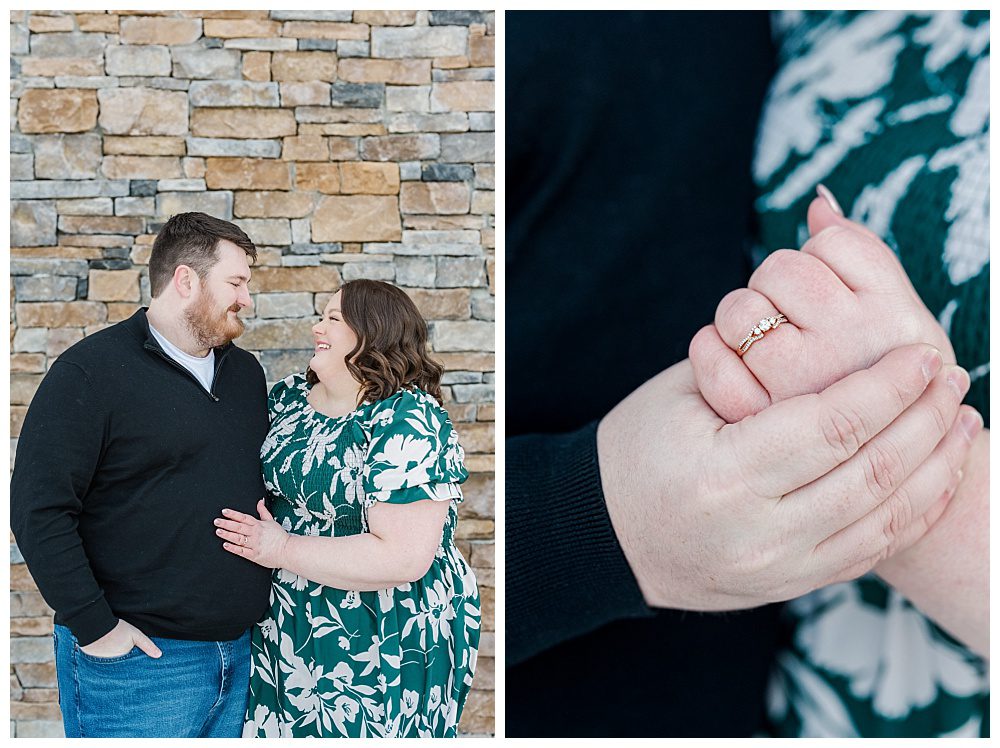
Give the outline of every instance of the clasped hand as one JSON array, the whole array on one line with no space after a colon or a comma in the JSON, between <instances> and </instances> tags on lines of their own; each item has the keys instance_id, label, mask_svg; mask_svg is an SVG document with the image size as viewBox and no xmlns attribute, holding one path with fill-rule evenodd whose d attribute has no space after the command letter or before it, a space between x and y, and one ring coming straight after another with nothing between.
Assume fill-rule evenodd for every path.
<instances>
[{"instance_id":1,"label":"clasped hand","mask_svg":"<svg viewBox=\"0 0 1000 748\"><path fill-rule=\"evenodd\" d=\"M267 568L278 568L282 567L289 538L289 534L275 521L266 508L265 502L262 498L257 505L259 518L226 508L221 511L225 518L217 518L214 522L217 528L216 534L224 540L223 548L227 551Z\"/></svg>"}]
</instances>

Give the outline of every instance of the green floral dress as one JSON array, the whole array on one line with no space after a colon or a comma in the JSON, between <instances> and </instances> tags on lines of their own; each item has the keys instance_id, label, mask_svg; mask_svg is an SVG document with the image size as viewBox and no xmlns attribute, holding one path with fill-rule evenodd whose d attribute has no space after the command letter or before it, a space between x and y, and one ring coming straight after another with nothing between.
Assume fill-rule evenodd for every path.
<instances>
[{"instance_id":1,"label":"green floral dress","mask_svg":"<svg viewBox=\"0 0 1000 748\"><path fill-rule=\"evenodd\" d=\"M379 591L341 590L319 584L282 569L274 570L270 612L253 628L250 692L244 737L454 736L475 670L480 629L480 606L475 576L453 543L461 492L458 484L466 479L463 451L446 412L432 396L418 389L400 391L386 400L364 405L343 417L331 418L315 411L306 399L310 387L301 373L279 382L269 394L271 427L261 452L271 514L289 533L338 537L367 532L367 511L378 501L401 504L427 500L451 502L439 549L427 574L418 581Z\"/></svg>"},{"instance_id":2,"label":"green floral dress","mask_svg":"<svg viewBox=\"0 0 1000 748\"><path fill-rule=\"evenodd\" d=\"M989 11L906 12L786 11L773 15L781 62L763 111L754 166L762 242L754 263L779 247L800 247L808 236L805 212L819 181L830 188L849 218L869 226L895 250L917 292L950 337L959 363L969 371L972 383L965 400L989 420ZM794 601L786 607L787 645L780 655L767 695L772 733L778 736L837 737L972 737L989 735L989 664L944 632L880 579L870 576L853 582L831 586Z\"/></svg>"}]
</instances>

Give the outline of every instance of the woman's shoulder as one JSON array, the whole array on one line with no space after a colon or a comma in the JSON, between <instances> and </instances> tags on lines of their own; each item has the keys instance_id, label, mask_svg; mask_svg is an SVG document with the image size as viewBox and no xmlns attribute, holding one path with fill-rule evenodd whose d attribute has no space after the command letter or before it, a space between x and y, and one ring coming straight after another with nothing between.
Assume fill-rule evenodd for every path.
<instances>
[{"instance_id":1,"label":"woman's shoulder","mask_svg":"<svg viewBox=\"0 0 1000 748\"><path fill-rule=\"evenodd\" d=\"M446 429L451 430L451 423L447 412L436 398L418 387L402 388L387 398L368 404L368 422L373 433L409 427L423 431L430 430L439 433Z\"/></svg>"},{"instance_id":2,"label":"woman's shoulder","mask_svg":"<svg viewBox=\"0 0 1000 748\"><path fill-rule=\"evenodd\" d=\"M269 406L273 409L282 410L280 406L285 405L292 401L304 398L307 393L308 385L305 372L291 374L274 384L269 392L268 399Z\"/></svg>"}]
</instances>

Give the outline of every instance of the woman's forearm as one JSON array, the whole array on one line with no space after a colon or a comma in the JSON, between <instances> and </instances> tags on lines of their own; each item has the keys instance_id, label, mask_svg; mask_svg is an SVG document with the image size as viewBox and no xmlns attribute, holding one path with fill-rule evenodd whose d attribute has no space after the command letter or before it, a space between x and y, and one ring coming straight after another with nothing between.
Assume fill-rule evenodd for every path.
<instances>
[{"instance_id":1,"label":"woman's forearm","mask_svg":"<svg viewBox=\"0 0 1000 748\"><path fill-rule=\"evenodd\" d=\"M282 558L281 568L317 583L343 590L373 591L395 587L423 576L427 569L425 564L421 573L419 561L394 544L368 532L355 535L342 537L329 537L290 535Z\"/></svg>"},{"instance_id":2,"label":"woman's forearm","mask_svg":"<svg viewBox=\"0 0 1000 748\"><path fill-rule=\"evenodd\" d=\"M910 548L876 566L876 572L942 628L981 656L989 656L989 430L983 430L977 438L963 467L963 478L945 512L924 537Z\"/></svg>"}]
</instances>

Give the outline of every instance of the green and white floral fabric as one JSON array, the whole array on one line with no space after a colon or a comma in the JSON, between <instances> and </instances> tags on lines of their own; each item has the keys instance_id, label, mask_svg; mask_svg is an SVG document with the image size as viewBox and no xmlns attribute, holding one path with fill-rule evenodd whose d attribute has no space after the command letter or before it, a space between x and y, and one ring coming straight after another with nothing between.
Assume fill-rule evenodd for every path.
<instances>
[{"instance_id":1,"label":"green and white floral fabric","mask_svg":"<svg viewBox=\"0 0 1000 748\"><path fill-rule=\"evenodd\" d=\"M781 63L765 104L754 162L754 176L759 188L760 243L754 262L776 248L801 246L808 237L806 210L820 181L830 188L849 217L870 227L896 251L918 293L949 334L960 365L969 370L973 384L965 400L989 420L989 12L790 12L773 15ZM769 690L769 711L775 734L787 736L976 736L988 734L988 664L961 646L875 577L823 589L788 605L789 645L782 654Z\"/></svg>"},{"instance_id":2,"label":"green and white floral fabric","mask_svg":"<svg viewBox=\"0 0 1000 748\"><path fill-rule=\"evenodd\" d=\"M273 516L289 533L337 537L367 532L367 510L377 502L408 503L423 500L451 502L439 548L429 571L419 581L384 590L367 592L341 590L319 584L282 569L274 571L270 610L253 631L250 694L244 736L271 737L445 737L454 736L475 670L480 630L480 605L475 576L453 542L457 518L456 504L463 499L458 484L467 479L463 451L447 414L434 398L419 389L401 390L388 399L365 405L345 416L333 419L315 411L305 398L310 388L303 374L295 374L278 383L269 394L271 428L260 453Z\"/></svg>"}]
</instances>

